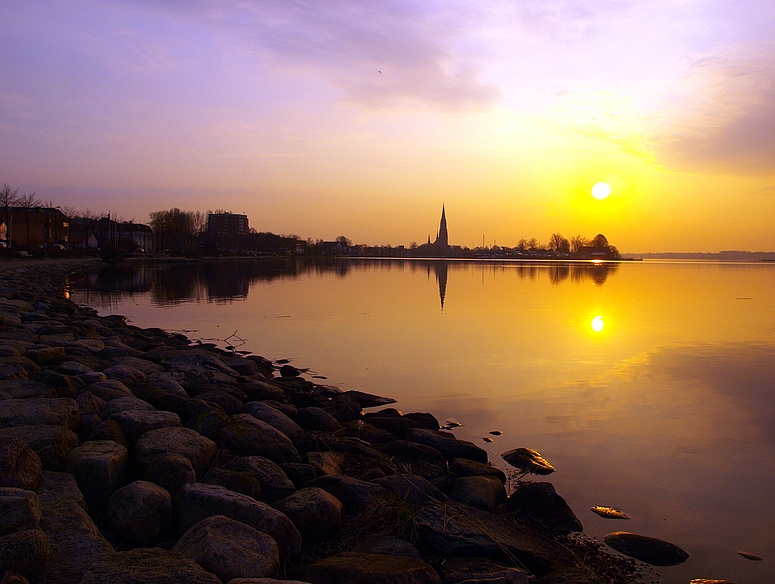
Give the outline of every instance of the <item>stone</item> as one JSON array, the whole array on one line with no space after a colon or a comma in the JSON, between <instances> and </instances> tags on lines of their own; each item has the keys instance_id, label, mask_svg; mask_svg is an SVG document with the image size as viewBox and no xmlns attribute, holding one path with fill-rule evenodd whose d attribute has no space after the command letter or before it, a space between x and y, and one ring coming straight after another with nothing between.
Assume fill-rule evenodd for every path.
<instances>
[{"instance_id":1,"label":"stone","mask_svg":"<svg viewBox=\"0 0 775 584\"><path fill-rule=\"evenodd\" d=\"M389 433L395 438L401 438L410 430L417 428L417 424L412 420L403 417L387 416L370 416L368 419L368 423L379 429L380 429Z\"/></svg>"},{"instance_id":2,"label":"stone","mask_svg":"<svg viewBox=\"0 0 775 584\"><path fill-rule=\"evenodd\" d=\"M280 580L272 578L236 578L229 581L228 584L310 584L306 582L302 582L298 580Z\"/></svg>"},{"instance_id":3,"label":"stone","mask_svg":"<svg viewBox=\"0 0 775 584\"><path fill-rule=\"evenodd\" d=\"M25 352L25 356L41 366L46 365L60 358L65 357L65 351L64 347L54 347L50 346L34 349L30 349Z\"/></svg>"},{"instance_id":4,"label":"stone","mask_svg":"<svg viewBox=\"0 0 775 584\"><path fill-rule=\"evenodd\" d=\"M344 582L351 584L442 584L439 576L431 566L421 560L407 557L358 552L342 552L309 565L302 572L302 578L318 584L340 584Z\"/></svg>"},{"instance_id":5,"label":"stone","mask_svg":"<svg viewBox=\"0 0 775 584\"><path fill-rule=\"evenodd\" d=\"M234 415L242 411L243 405L243 401L227 392L225 391L211 390L196 394L196 398L207 402L219 405L227 415Z\"/></svg>"},{"instance_id":6,"label":"stone","mask_svg":"<svg viewBox=\"0 0 775 584\"><path fill-rule=\"evenodd\" d=\"M79 439L76 434L64 426L52 425L25 425L0 429L0 441L9 438L18 438L27 444L38 456L43 470L60 470L64 469L68 453L79 444Z\"/></svg>"},{"instance_id":7,"label":"stone","mask_svg":"<svg viewBox=\"0 0 775 584\"><path fill-rule=\"evenodd\" d=\"M605 536L604 541L608 546L625 555L655 566L671 566L681 564L689 558L689 554L678 546L662 540L629 532L614 532Z\"/></svg>"},{"instance_id":8,"label":"stone","mask_svg":"<svg viewBox=\"0 0 775 584\"><path fill-rule=\"evenodd\" d=\"M40 500L37 494L33 491L12 487L0 487L0 536L13 531L33 529L38 528L42 515L42 509Z\"/></svg>"},{"instance_id":9,"label":"stone","mask_svg":"<svg viewBox=\"0 0 775 584\"><path fill-rule=\"evenodd\" d=\"M107 381L107 377L104 373L95 371L96 372L91 372L83 373L77 376L77 378L84 382L88 386L93 384Z\"/></svg>"},{"instance_id":10,"label":"stone","mask_svg":"<svg viewBox=\"0 0 775 584\"><path fill-rule=\"evenodd\" d=\"M342 466L345 460L345 455L335 452L308 452L306 457L308 461L315 469L317 476L329 476L342 475Z\"/></svg>"},{"instance_id":11,"label":"stone","mask_svg":"<svg viewBox=\"0 0 775 584\"><path fill-rule=\"evenodd\" d=\"M304 463L283 463L279 465L288 477L294 484L297 488L307 482L316 478L316 470L313 465Z\"/></svg>"},{"instance_id":12,"label":"stone","mask_svg":"<svg viewBox=\"0 0 775 584\"><path fill-rule=\"evenodd\" d=\"M404 417L411 420L416 423L418 428L437 431L440 429L440 425L437 419L431 413L417 412L404 414Z\"/></svg>"},{"instance_id":13,"label":"stone","mask_svg":"<svg viewBox=\"0 0 775 584\"><path fill-rule=\"evenodd\" d=\"M222 442L222 429L234 422L225 412L219 410L197 415L188 420L186 427L193 429L202 435L210 439L220 445Z\"/></svg>"},{"instance_id":14,"label":"stone","mask_svg":"<svg viewBox=\"0 0 775 584\"><path fill-rule=\"evenodd\" d=\"M93 564L83 577L79 584L221 584L220 580L213 574L200 567L195 561L177 552L171 552L158 548L139 548L130 551L120 552Z\"/></svg>"},{"instance_id":15,"label":"stone","mask_svg":"<svg viewBox=\"0 0 775 584\"><path fill-rule=\"evenodd\" d=\"M187 428L170 427L149 431L142 435L135 446L132 457L135 462L144 470L159 456L173 454L179 455L189 460L197 476L203 476L211 464L217 452L217 447L214 442Z\"/></svg>"},{"instance_id":16,"label":"stone","mask_svg":"<svg viewBox=\"0 0 775 584\"><path fill-rule=\"evenodd\" d=\"M502 470L489 464L485 464L466 459L454 458L449 463L449 470L456 475L460 477L469 476L493 476L505 484L506 480L506 475Z\"/></svg>"},{"instance_id":17,"label":"stone","mask_svg":"<svg viewBox=\"0 0 775 584\"><path fill-rule=\"evenodd\" d=\"M301 549L301 535L287 516L264 503L257 501L250 497L231 491L220 486L197 483L193 485L184 485L176 495L174 503L178 518L180 531L185 531L201 520L214 515L223 515L247 524L257 530L268 534L277 542L281 557L297 556Z\"/></svg>"},{"instance_id":18,"label":"stone","mask_svg":"<svg viewBox=\"0 0 775 584\"><path fill-rule=\"evenodd\" d=\"M0 438L0 487L14 487L31 491L36 489L40 486L42 478L42 465L39 457L21 438L10 437L8 438Z\"/></svg>"},{"instance_id":19,"label":"stone","mask_svg":"<svg viewBox=\"0 0 775 584\"><path fill-rule=\"evenodd\" d=\"M396 403L395 399L375 395L353 390L349 390L341 393L338 397L345 397L354 399L359 404L361 408L377 407L386 405Z\"/></svg>"},{"instance_id":20,"label":"stone","mask_svg":"<svg viewBox=\"0 0 775 584\"><path fill-rule=\"evenodd\" d=\"M372 445L377 444L382 444L394 441L395 437L390 432L377 428L370 423L366 423L361 420L357 420L345 424L343 430L339 431L337 435L355 438L366 442Z\"/></svg>"},{"instance_id":21,"label":"stone","mask_svg":"<svg viewBox=\"0 0 775 584\"><path fill-rule=\"evenodd\" d=\"M392 536L379 535L370 537L365 540L356 546L353 551L359 552L383 554L394 556L403 556L420 560L421 556L415 546L405 540Z\"/></svg>"},{"instance_id":22,"label":"stone","mask_svg":"<svg viewBox=\"0 0 775 584\"><path fill-rule=\"evenodd\" d=\"M47 537L43 531L38 529L25 529L0 537L0 574L9 571L17 572L30 579L36 579L43 570L50 557L50 545Z\"/></svg>"},{"instance_id":23,"label":"stone","mask_svg":"<svg viewBox=\"0 0 775 584\"><path fill-rule=\"evenodd\" d=\"M88 366L76 361L65 361L56 366L55 371L64 375L77 376L82 374L93 373L94 371Z\"/></svg>"},{"instance_id":24,"label":"stone","mask_svg":"<svg viewBox=\"0 0 775 584\"><path fill-rule=\"evenodd\" d=\"M98 425L89 435L85 441L110 440L115 442L125 447L128 447L128 443L127 439L118 423L114 420L105 420Z\"/></svg>"},{"instance_id":25,"label":"stone","mask_svg":"<svg viewBox=\"0 0 775 584\"><path fill-rule=\"evenodd\" d=\"M608 519L614 519L629 520L630 516L621 510L613 507L607 506L592 506L590 510L601 517Z\"/></svg>"},{"instance_id":26,"label":"stone","mask_svg":"<svg viewBox=\"0 0 775 584\"><path fill-rule=\"evenodd\" d=\"M89 508L98 511L104 510L112 494L123 485L128 469L128 453L125 447L115 442L108 440L89 441L71 451L67 461L67 471L72 473Z\"/></svg>"},{"instance_id":27,"label":"stone","mask_svg":"<svg viewBox=\"0 0 775 584\"><path fill-rule=\"evenodd\" d=\"M296 489L294 484L280 467L269 459L259 456L248 456L235 458L229 465L230 470L247 472L257 479L261 486L261 500L268 503L272 503L294 493Z\"/></svg>"},{"instance_id":28,"label":"stone","mask_svg":"<svg viewBox=\"0 0 775 584\"><path fill-rule=\"evenodd\" d=\"M256 419L248 414L239 414L235 417L235 422L222 430L223 446L236 454L248 456L253 455L263 456L277 463L290 462L300 462L301 459L298 452L288 437L275 428L264 422Z\"/></svg>"},{"instance_id":29,"label":"stone","mask_svg":"<svg viewBox=\"0 0 775 584\"><path fill-rule=\"evenodd\" d=\"M18 426L39 425L56 425L71 428L76 428L79 422L78 411L78 404L71 398L32 398L30 399L14 399L4 400L0 409L0 428L6 428Z\"/></svg>"},{"instance_id":30,"label":"stone","mask_svg":"<svg viewBox=\"0 0 775 584\"><path fill-rule=\"evenodd\" d=\"M418 475L406 474L395 474L375 479L373 482L384 487L400 498L411 504L418 506L424 505L434 501L443 501L447 499L445 495L424 478Z\"/></svg>"},{"instance_id":31,"label":"stone","mask_svg":"<svg viewBox=\"0 0 775 584\"><path fill-rule=\"evenodd\" d=\"M391 457L397 457L412 462L423 462L445 468L447 468L447 460L440 452L433 447L405 440L396 440L393 442L374 447L384 454ZM466 460L464 459L452 459L455 460Z\"/></svg>"},{"instance_id":32,"label":"stone","mask_svg":"<svg viewBox=\"0 0 775 584\"><path fill-rule=\"evenodd\" d=\"M112 528L123 537L146 546L152 546L163 541L172 524L172 504L170 495L165 489L151 482L139 480L115 491L111 497L105 511L106 516Z\"/></svg>"},{"instance_id":33,"label":"stone","mask_svg":"<svg viewBox=\"0 0 775 584\"><path fill-rule=\"evenodd\" d=\"M361 512L369 505L374 497L387 495L388 491L380 485L370 482L362 481L352 477L344 476L322 476L306 483L304 487L318 487L328 492L343 504L347 512Z\"/></svg>"},{"instance_id":34,"label":"stone","mask_svg":"<svg viewBox=\"0 0 775 584\"><path fill-rule=\"evenodd\" d=\"M0 578L0 584L29 584L29 580L24 576L16 572L9 570L2 574Z\"/></svg>"},{"instance_id":35,"label":"stone","mask_svg":"<svg viewBox=\"0 0 775 584\"><path fill-rule=\"evenodd\" d=\"M40 526L48 537L51 554L41 579L48 584L69 584L80 581L83 575L95 562L106 558L113 553L113 549L97 528L85 510L86 505L72 475L66 473L44 472L42 484L38 492L41 501L43 513Z\"/></svg>"},{"instance_id":36,"label":"stone","mask_svg":"<svg viewBox=\"0 0 775 584\"><path fill-rule=\"evenodd\" d=\"M171 375L165 372L163 373L153 373L148 376L147 383L150 385L172 395L178 395L184 397L190 397L183 386Z\"/></svg>"},{"instance_id":37,"label":"stone","mask_svg":"<svg viewBox=\"0 0 775 584\"><path fill-rule=\"evenodd\" d=\"M518 484L515 490L509 498L507 504L508 509L515 510L532 520L536 520L553 530L564 532L584 531L582 524L563 498L557 494L552 484L547 482L523 482Z\"/></svg>"},{"instance_id":38,"label":"stone","mask_svg":"<svg viewBox=\"0 0 775 584\"><path fill-rule=\"evenodd\" d=\"M164 367L147 359L129 356L122 357L119 357L114 360L116 364L130 367L142 373L146 376L149 376L155 373L160 373L164 372Z\"/></svg>"},{"instance_id":39,"label":"stone","mask_svg":"<svg viewBox=\"0 0 775 584\"><path fill-rule=\"evenodd\" d=\"M205 484L210 484L219 485L229 490L246 495L258 501L261 499L261 483L253 475L248 472L224 469L220 468L211 468L202 479L201 482Z\"/></svg>"},{"instance_id":40,"label":"stone","mask_svg":"<svg viewBox=\"0 0 775 584\"><path fill-rule=\"evenodd\" d=\"M278 575L280 560L277 543L270 536L255 529L246 524L221 515L206 518L190 527L174 547L174 551L192 559L204 569L214 574L223 582L242 577L268 577Z\"/></svg>"},{"instance_id":41,"label":"stone","mask_svg":"<svg viewBox=\"0 0 775 584\"><path fill-rule=\"evenodd\" d=\"M123 382L136 383L142 383L147 377L147 375L141 371L133 367L125 365L114 365L103 370L108 379L116 379Z\"/></svg>"},{"instance_id":42,"label":"stone","mask_svg":"<svg viewBox=\"0 0 775 584\"><path fill-rule=\"evenodd\" d=\"M317 407L305 407L299 409L296 417L295 422L306 431L313 431L334 432L341 429L341 425L339 421L330 414L321 408Z\"/></svg>"},{"instance_id":43,"label":"stone","mask_svg":"<svg viewBox=\"0 0 775 584\"><path fill-rule=\"evenodd\" d=\"M249 414L255 418L265 422L274 427L288 437L291 441L295 441L302 436L304 430L293 420L283 412L264 402L259 401L247 402L242 409L242 412Z\"/></svg>"},{"instance_id":44,"label":"stone","mask_svg":"<svg viewBox=\"0 0 775 584\"><path fill-rule=\"evenodd\" d=\"M273 506L284 514L291 520L298 530L304 543L310 543L332 539L338 531L342 523L343 505L338 499L323 489L313 487L311 488L303 488L286 497L275 502Z\"/></svg>"},{"instance_id":45,"label":"stone","mask_svg":"<svg viewBox=\"0 0 775 584\"><path fill-rule=\"evenodd\" d=\"M536 451L528 448L518 448L500 454L506 462L512 466L524 472L540 475L547 475L553 473L556 469Z\"/></svg>"},{"instance_id":46,"label":"stone","mask_svg":"<svg viewBox=\"0 0 775 584\"><path fill-rule=\"evenodd\" d=\"M503 484L498 478L490 476L469 476L458 478L453 482L449 492L449 496L452 500L468 504L490 512L495 512L498 506L506 501L507 495Z\"/></svg>"},{"instance_id":47,"label":"stone","mask_svg":"<svg viewBox=\"0 0 775 584\"><path fill-rule=\"evenodd\" d=\"M449 558L440 569L440 573L443 584L469 584L479 582L485 582L489 584L528 584L534 581L531 575L519 568L503 566L485 558Z\"/></svg>"},{"instance_id":48,"label":"stone","mask_svg":"<svg viewBox=\"0 0 775 584\"><path fill-rule=\"evenodd\" d=\"M110 418L116 421L120 426L130 445L134 445L143 434L151 430L170 427L181 427L181 422L179 416L173 412L137 410L124 410L111 415ZM119 401L115 399L112 403Z\"/></svg>"},{"instance_id":49,"label":"stone","mask_svg":"<svg viewBox=\"0 0 775 584\"><path fill-rule=\"evenodd\" d=\"M89 392L108 402L115 399L125 397L134 397L128 387L118 380L110 379L111 380L101 381L94 383L89 386Z\"/></svg>"},{"instance_id":50,"label":"stone","mask_svg":"<svg viewBox=\"0 0 775 584\"><path fill-rule=\"evenodd\" d=\"M52 398L57 397L55 388L37 381L32 381L25 379L17 379L15 380L0 380L0 400L13 399L46 398Z\"/></svg>"},{"instance_id":51,"label":"stone","mask_svg":"<svg viewBox=\"0 0 775 584\"><path fill-rule=\"evenodd\" d=\"M196 474L189 460L182 456L172 454L160 456L151 462L143 478L144 480L152 482L158 485L167 491L173 497L184 484L196 483Z\"/></svg>"},{"instance_id":52,"label":"stone","mask_svg":"<svg viewBox=\"0 0 775 584\"><path fill-rule=\"evenodd\" d=\"M482 463L488 463L488 455L486 451L476 446L470 442L456 439L454 435L444 432L417 428L408 431L406 435L408 440L429 446L440 452L447 460L451 460L455 458L462 458L471 460Z\"/></svg>"},{"instance_id":53,"label":"stone","mask_svg":"<svg viewBox=\"0 0 775 584\"><path fill-rule=\"evenodd\" d=\"M114 398L107 403L101 414L101 418L104 420L110 419L113 415L121 412L130 410L139 411L156 411L155 407L145 401L132 396Z\"/></svg>"}]
</instances>

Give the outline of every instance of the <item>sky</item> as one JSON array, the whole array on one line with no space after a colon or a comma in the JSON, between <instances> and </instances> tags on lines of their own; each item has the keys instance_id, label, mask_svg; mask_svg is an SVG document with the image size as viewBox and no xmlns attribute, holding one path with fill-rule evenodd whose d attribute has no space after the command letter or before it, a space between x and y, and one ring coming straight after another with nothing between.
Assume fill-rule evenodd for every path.
<instances>
[{"instance_id":1,"label":"sky","mask_svg":"<svg viewBox=\"0 0 775 584\"><path fill-rule=\"evenodd\" d=\"M600 232L622 251L775 250L775 2L768 0L496 0L489 1L241 0L41 0L0 4L0 182L60 205L147 223L150 212L172 208L246 213L253 229L329 240L343 234L358 243L404 245L436 237L441 209L445 205L451 245L516 245L521 237L547 243L552 233L591 237ZM611 195L602 201L590 196L595 182L610 183Z\"/></svg>"}]
</instances>

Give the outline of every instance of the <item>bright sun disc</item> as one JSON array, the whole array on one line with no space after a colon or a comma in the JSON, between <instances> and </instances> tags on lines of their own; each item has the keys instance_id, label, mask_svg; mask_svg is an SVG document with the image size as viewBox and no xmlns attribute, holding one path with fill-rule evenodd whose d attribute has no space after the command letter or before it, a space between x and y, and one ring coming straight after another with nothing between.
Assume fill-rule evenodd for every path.
<instances>
[{"instance_id":1,"label":"bright sun disc","mask_svg":"<svg viewBox=\"0 0 775 584\"><path fill-rule=\"evenodd\" d=\"M605 199L609 196L611 192L611 188L609 184L604 182L599 182L594 185L591 192L594 197L599 200Z\"/></svg>"},{"instance_id":2,"label":"bright sun disc","mask_svg":"<svg viewBox=\"0 0 775 584\"><path fill-rule=\"evenodd\" d=\"M596 332L600 332L604 329L604 324L603 320L601 316L596 316L592 321L591 325L592 329Z\"/></svg>"}]
</instances>

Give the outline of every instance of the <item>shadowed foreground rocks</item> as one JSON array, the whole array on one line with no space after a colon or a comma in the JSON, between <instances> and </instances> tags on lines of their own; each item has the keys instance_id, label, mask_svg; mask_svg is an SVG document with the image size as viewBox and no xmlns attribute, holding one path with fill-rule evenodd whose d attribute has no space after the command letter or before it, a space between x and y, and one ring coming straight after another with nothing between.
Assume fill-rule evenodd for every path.
<instances>
[{"instance_id":1,"label":"shadowed foreground rocks","mask_svg":"<svg viewBox=\"0 0 775 584\"><path fill-rule=\"evenodd\" d=\"M489 463L486 451L443 430L432 413L403 413L388 406L393 400L359 391L346 391L308 381L297 368L276 366L260 356L238 354L156 329L140 329L116 315L103 317L64 298L62 279L75 265L23 268L3 273L0 283L0 579L37 584L227 584L314 583L429 584L561 582L568 584L629 581L636 572L632 562L609 556L588 542L576 553L578 543L564 534L582 526L550 484L524 484L508 499L506 475Z\"/></svg>"}]
</instances>

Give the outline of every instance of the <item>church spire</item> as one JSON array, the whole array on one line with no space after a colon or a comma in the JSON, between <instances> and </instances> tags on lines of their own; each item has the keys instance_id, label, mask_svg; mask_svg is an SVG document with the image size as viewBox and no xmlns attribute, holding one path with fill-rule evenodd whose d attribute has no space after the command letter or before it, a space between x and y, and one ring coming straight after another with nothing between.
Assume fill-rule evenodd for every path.
<instances>
[{"instance_id":1,"label":"church spire","mask_svg":"<svg viewBox=\"0 0 775 584\"><path fill-rule=\"evenodd\" d=\"M447 224L445 214L445 207L443 203L441 216L440 227L437 242L439 245L447 247L448 245L448 237Z\"/></svg>"}]
</instances>

